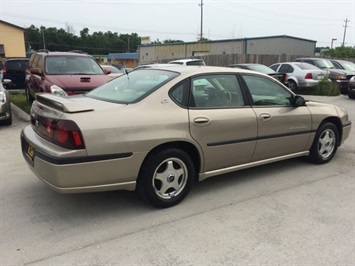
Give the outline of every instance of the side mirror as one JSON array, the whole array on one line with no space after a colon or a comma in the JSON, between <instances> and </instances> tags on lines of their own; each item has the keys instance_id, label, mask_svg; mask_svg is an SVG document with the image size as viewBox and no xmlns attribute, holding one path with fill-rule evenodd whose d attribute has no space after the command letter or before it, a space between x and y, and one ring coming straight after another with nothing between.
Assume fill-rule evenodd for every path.
<instances>
[{"instance_id":1,"label":"side mirror","mask_svg":"<svg viewBox=\"0 0 355 266\"><path fill-rule=\"evenodd\" d=\"M104 72L106 75L111 74L111 70L109 69L104 69Z\"/></svg>"},{"instance_id":2,"label":"side mirror","mask_svg":"<svg viewBox=\"0 0 355 266\"><path fill-rule=\"evenodd\" d=\"M296 95L293 102L295 107L304 106L305 104L305 100L302 96Z\"/></svg>"}]
</instances>

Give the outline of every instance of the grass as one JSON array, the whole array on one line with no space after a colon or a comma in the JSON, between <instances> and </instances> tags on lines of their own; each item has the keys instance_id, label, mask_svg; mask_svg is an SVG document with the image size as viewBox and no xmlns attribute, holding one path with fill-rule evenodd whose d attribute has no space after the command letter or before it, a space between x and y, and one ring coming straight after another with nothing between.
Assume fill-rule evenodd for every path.
<instances>
[{"instance_id":1,"label":"grass","mask_svg":"<svg viewBox=\"0 0 355 266\"><path fill-rule=\"evenodd\" d=\"M17 106L24 111L29 114L32 103L27 102L25 93L19 92L13 92L11 93L10 94L10 99L13 104Z\"/></svg>"}]
</instances>

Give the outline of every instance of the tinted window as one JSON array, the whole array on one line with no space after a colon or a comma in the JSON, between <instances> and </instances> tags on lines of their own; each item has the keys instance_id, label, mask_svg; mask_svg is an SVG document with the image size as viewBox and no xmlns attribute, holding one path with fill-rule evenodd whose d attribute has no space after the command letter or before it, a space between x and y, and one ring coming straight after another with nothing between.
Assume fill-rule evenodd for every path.
<instances>
[{"instance_id":1,"label":"tinted window","mask_svg":"<svg viewBox=\"0 0 355 266\"><path fill-rule=\"evenodd\" d=\"M269 67L275 71L277 71L277 70L279 66L279 64L275 64Z\"/></svg>"},{"instance_id":2,"label":"tinted window","mask_svg":"<svg viewBox=\"0 0 355 266\"><path fill-rule=\"evenodd\" d=\"M192 79L192 94L194 106L200 108L210 108L233 107L239 107L244 105L243 97L241 91L238 81L235 75L210 75L206 76L197 77Z\"/></svg>"},{"instance_id":3,"label":"tinted window","mask_svg":"<svg viewBox=\"0 0 355 266\"><path fill-rule=\"evenodd\" d=\"M246 83L253 100L255 106L268 106L272 105L281 106L291 106L292 100L292 94L276 82L273 81L264 77L248 75L242 75Z\"/></svg>"},{"instance_id":4,"label":"tinted window","mask_svg":"<svg viewBox=\"0 0 355 266\"><path fill-rule=\"evenodd\" d=\"M126 75L122 75L103 85L97 88L86 94L89 97L112 102L123 103L131 103L143 98L170 80L179 75L178 73L174 72L160 70L150 69L143 69L134 71Z\"/></svg>"},{"instance_id":5,"label":"tinted window","mask_svg":"<svg viewBox=\"0 0 355 266\"><path fill-rule=\"evenodd\" d=\"M6 61L5 64L6 69L7 73L20 73L24 71L24 67L21 61L16 60L12 60L10 61Z\"/></svg>"},{"instance_id":6,"label":"tinted window","mask_svg":"<svg viewBox=\"0 0 355 266\"><path fill-rule=\"evenodd\" d=\"M188 103L189 87L189 80L185 80L173 88L170 92L170 97L177 103L182 106L187 107Z\"/></svg>"},{"instance_id":7,"label":"tinted window","mask_svg":"<svg viewBox=\"0 0 355 266\"><path fill-rule=\"evenodd\" d=\"M279 72L284 73L292 73L294 70L292 66L288 64L282 64L279 70Z\"/></svg>"},{"instance_id":8,"label":"tinted window","mask_svg":"<svg viewBox=\"0 0 355 266\"><path fill-rule=\"evenodd\" d=\"M189 61L185 64L188 65L194 65L201 66L205 65L204 61L200 60L195 60L193 61Z\"/></svg>"}]
</instances>

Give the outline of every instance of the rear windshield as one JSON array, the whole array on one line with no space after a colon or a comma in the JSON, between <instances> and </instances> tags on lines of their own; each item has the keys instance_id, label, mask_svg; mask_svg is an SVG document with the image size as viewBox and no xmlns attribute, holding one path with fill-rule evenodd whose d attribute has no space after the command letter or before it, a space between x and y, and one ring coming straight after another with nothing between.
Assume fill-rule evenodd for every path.
<instances>
[{"instance_id":1,"label":"rear windshield","mask_svg":"<svg viewBox=\"0 0 355 266\"><path fill-rule=\"evenodd\" d=\"M86 96L97 99L111 102L124 103L131 103L136 102L142 99L161 86L179 75L178 73L170 71L151 69L141 69L130 72L129 74L123 75L93 90L86 94Z\"/></svg>"},{"instance_id":2,"label":"rear windshield","mask_svg":"<svg viewBox=\"0 0 355 266\"><path fill-rule=\"evenodd\" d=\"M104 75L103 71L96 61L92 57L76 56L73 55L69 56L47 56L45 62L45 73L51 75Z\"/></svg>"},{"instance_id":3,"label":"rear windshield","mask_svg":"<svg viewBox=\"0 0 355 266\"><path fill-rule=\"evenodd\" d=\"M299 64L294 64L297 66L301 69L304 70L319 70L319 68L315 66L308 63L301 63Z\"/></svg>"},{"instance_id":4,"label":"rear windshield","mask_svg":"<svg viewBox=\"0 0 355 266\"><path fill-rule=\"evenodd\" d=\"M267 74L275 73L276 72L272 69L264 65L260 65L257 64L253 65L248 65L248 67L250 70L254 70L255 71Z\"/></svg>"}]
</instances>

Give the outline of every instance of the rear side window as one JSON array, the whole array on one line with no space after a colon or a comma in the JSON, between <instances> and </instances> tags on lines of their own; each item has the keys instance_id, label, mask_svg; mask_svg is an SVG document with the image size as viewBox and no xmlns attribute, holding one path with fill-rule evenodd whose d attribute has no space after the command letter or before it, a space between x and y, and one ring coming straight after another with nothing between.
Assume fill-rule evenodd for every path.
<instances>
[{"instance_id":1,"label":"rear side window","mask_svg":"<svg viewBox=\"0 0 355 266\"><path fill-rule=\"evenodd\" d=\"M279 70L279 72L284 73L292 73L294 70L292 66L288 64L282 64Z\"/></svg>"}]
</instances>

